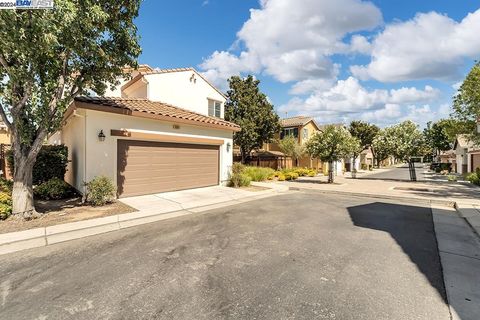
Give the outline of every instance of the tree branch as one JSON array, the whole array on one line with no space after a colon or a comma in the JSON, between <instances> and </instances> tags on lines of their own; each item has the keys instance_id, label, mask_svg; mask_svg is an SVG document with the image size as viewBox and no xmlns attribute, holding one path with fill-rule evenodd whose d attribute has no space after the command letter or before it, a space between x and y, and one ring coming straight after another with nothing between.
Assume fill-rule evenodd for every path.
<instances>
[{"instance_id":1,"label":"tree branch","mask_svg":"<svg viewBox=\"0 0 480 320\"><path fill-rule=\"evenodd\" d=\"M12 124L9 120L6 115L6 113L3 107L3 105L0 105L0 115L3 121L9 130L10 132L12 129Z\"/></svg>"}]
</instances>

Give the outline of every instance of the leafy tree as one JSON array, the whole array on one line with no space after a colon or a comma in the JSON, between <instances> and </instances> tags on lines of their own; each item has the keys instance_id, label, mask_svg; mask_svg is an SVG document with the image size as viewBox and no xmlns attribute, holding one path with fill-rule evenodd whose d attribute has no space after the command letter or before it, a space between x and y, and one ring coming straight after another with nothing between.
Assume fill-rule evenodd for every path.
<instances>
[{"instance_id":1,"label":"leafy tree","mask_svg":"<svg viewBox=\"0 0 480 320\"><path fill-rule=\"evenodd\" d=\"M372 142L372 150L375 150L375 159L378 167L382 161L383 161L393 154L393 145L391 141L393 137L389 137L390 131L382 128Z\"/></svg>"},{"instance_id":2,"label":"leafy tree","mask_svg":"<svg viewBox=\"0 0 480 320\"><path fill-rule=\"evenodd\" d=\"M364 150L368 148L372 145L374 139L380 130L378 126L363 121L355 120L350 123L349 130L352 136L358 139L360 145L359 149L355 150L352 155L354 164L360 153ZM352 176L355 177L355 174Z\"/></svg>"},{"instance_id":3,"label":"leafy tree","mask_svg":"<svg viewBox=\"0 0 480 320\"><path fill-rule=\"evenodd\" d=\"M426 127L423 132L426 143L434 153L435 156L439 156L441 151L451 150L451 142L447 133L447 130L445 126L445 122L439 121L434 123L428 122Z\"/></svg>"},{"instance_id":4,"label":"leafy tree","mask_svg":"<svg viewBox=\"0 0 480 320\"><path fill-rule=\"evenodd\" d=\"M438 121L439 125L444 128L445 133L447 136L449 142L453 144L458 134L470 134L476 130L476 123L471 121L465 122L466 121L461 121L457 119L450 118L448 119L443 119Z\"/></svg>"},{"instance_id":5,"label":"leafy tree","mask_svg":"<svg viewBox=\"0 0 480 320\"><path fill-rule=\"evenodd\" d=\"M225 119L240 125L242 131L234 133L234 143L239 146L242 158L242 163L244 163L252 150L261 148L264 143L273 142L274 137L280 130L279 117L275 112L273 106L259 89L259 83L261 82L250 75L243 79L238 76L233 76L228 80L230 88L227 93L227 102L225 106Z\"/></svg>"},{"instance_id":6,"label":"leafy tree","mask_svg":"<svg viewBox=\"0 0 480 320\"><path fill-rule=\"evenodd\" d=\"M32 169L39 151L47 136L59 129L66 110L76 96L91 90L100 94L104 92L108 83L117 84L125 66L137 66L136 60L141 51L138 43L137 30L133 20L138 14L140 0L125 1L115 0L84 1L79 0L64 0L55 2L55 8L51 10L0 10L0 112L2 119L11 132L15 166L13 177L13 213L28 217L35 213L32 194Z\"/></svg>"},{"instance_id":7,"label":"leafy tree","mask_svg":"<svg viewBox=\"0 0 480 320\"><path fill-rule=\"evenodd\" d=\"M454 118L459 121L463 129L469 129L468 133L473 141L480 142L480 136L476 131L476 123L480 116L480 61L477 61L460 87L453 101Z\"/></svg>"},{"instance_id":8,"label":"leafy tree","mask_svg":"<svg viewBox=\"0 0 480 320\"><path fill-rule=\"evenodd\" d=\"M385 129L387 133L387 137L391 145L391 153L398 159L407 162L412 170L414 170L412 159L415 156L422 156L427 154L428 150L422 133L414 122L408 120ZM412 181L414 178L412 175L411 177Z\"/></svg>"},{"instance_id":9,"label":"leafy tree","mask_svg":"<svg viewBox=\"0 0 480 320\"><path fill-rule=\"evenodd\" d=\"M328 125L321 131L312 136L305 145L308 154L312 157L318 158L324 162L328 162L329 166L329 170L328 183L334 183L333 167L333 163L342 159L352 154L355 149L359 148L359 140L352 137L350 133L346 128L333 125Z\"/></svg>"},{"instance_id":10,"label":"leafy tree","mask_svg":"<svg viewBox=\"0 0 480 320\"><path fill-rule=\"evenodd\" d=\"M291 157L294 161L295 159L296 166L298 166L298 160L305 154L305 150L304 146L301 145L295 137L291 136L287 136L280 140L278 144L280 149L285 155Z\"/></svg>"}]
</instances>

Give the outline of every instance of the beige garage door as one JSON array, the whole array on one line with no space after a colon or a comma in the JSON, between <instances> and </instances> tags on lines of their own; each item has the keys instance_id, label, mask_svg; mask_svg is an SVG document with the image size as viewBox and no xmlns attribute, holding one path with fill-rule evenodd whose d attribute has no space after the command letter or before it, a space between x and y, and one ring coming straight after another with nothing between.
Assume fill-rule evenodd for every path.
<instances>
[{"instance_id":1,"label":"beige garage door","mask_svg":"<svg viewBox=\"0 0 480 320\"><path fill-rule=\"evenodd\" d=\"M219 147L217 146L144 141L118 140L117 153L117 184L119 197L123 197L156 193L215 185L219 184Z\"/></svg>"}]
</instances>

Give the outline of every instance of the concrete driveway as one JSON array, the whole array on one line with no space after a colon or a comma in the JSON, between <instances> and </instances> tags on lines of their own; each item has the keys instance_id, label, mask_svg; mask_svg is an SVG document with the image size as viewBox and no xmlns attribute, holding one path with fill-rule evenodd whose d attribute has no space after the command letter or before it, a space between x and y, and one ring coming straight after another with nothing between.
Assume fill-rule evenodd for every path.
<instances>
[{"instance_id":1,"label":"concrete driveway","mask_svg":"<svg viewBox=\"0 0 480 320\"><path fill-rule=\"evenodd\" d=\"M375 199L321 195L317 193L296 192L215 210L203 215L193 215L46 247L0 256L0 319L289 319L449 319L430 208Z\"/></svg>"},{"instance_id":2,"label":"concrete driveway","mask_svg":"<svg viewBox=\"0 0 480 320\"><path fill-rule=\"evenodd\" d=\"M120 199L120 201L140 211L156 211L163 210L167 212L206 206L234 200L239 200L261 194L261 192L254 192L245 190L220 186L211 186L213 187L208 187L169 192L147 195L124 198Z\"/></svg>"}]
</instances>

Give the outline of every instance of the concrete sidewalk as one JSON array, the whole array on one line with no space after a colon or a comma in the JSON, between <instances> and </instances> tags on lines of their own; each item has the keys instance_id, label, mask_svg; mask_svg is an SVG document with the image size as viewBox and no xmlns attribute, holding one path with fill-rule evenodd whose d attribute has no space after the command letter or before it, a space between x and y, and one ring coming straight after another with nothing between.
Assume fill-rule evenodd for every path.
<instances>
[{"instance_id":1,"label":"concrete sidewalk","mask_svg":"<svg viewBox=\"0 0 480 320\"><path fill-rule=\"evenodd\" d=\"M432 206L432 214L441 262L443 270L443 274L447 298L451 314L452 320L478 320L480 313L480 269L480 241L473 231L461 217L451 208Z\"/></svg>"},{"instance_id":2,"label":"concrete sidewalk","mask_svg":"<svg viewBox=\"0 0 480 320\"><path fill-rule=\"evenodd\" d=\"M260 191L249 191L218 186L153 195L128 198L120 200L138 210L134 212L45 227L16 232L0 234L0 255L22 250L43 246L118 230L139 225L173 218L195 213L205 212L209 210L233 205L276 195L289 190L288 186L259 183L251 183L268 189Z\"/></svg>"}]
</instances>

